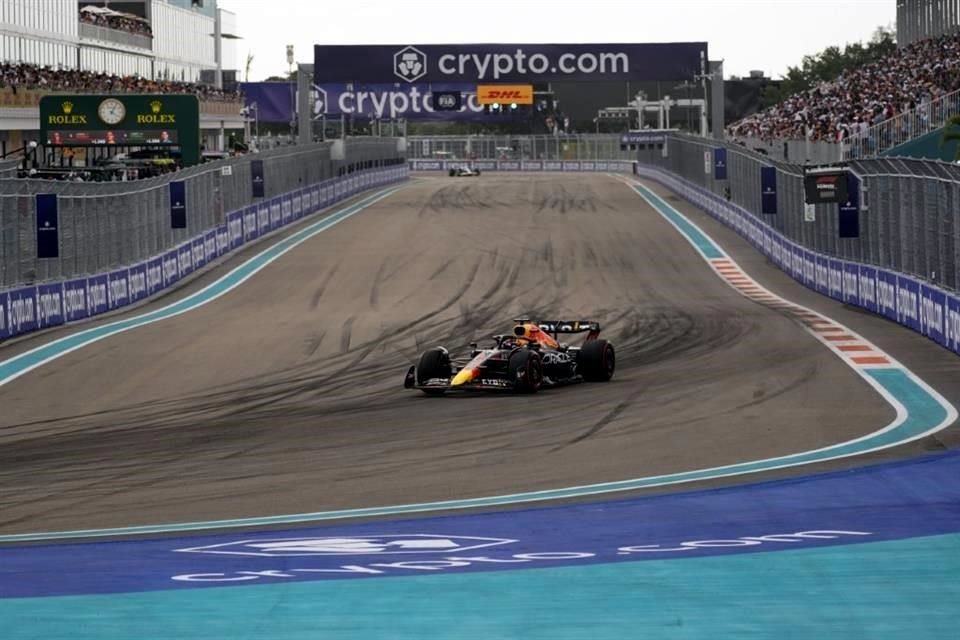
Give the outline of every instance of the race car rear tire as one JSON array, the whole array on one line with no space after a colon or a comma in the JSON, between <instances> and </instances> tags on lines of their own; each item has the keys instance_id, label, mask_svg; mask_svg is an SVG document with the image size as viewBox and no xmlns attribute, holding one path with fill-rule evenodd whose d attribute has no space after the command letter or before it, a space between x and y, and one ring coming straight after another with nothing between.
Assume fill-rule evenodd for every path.
<instances>
[{"instance_id":1,"label":"race car rear tire","mask_svg":"<svg viewBox=\"0 0 960 640\"><path fill-rule=\"evenodd\" d=\"M596 339L585 342L578 353L578 371L587 382L607 382L612 378L616 363L614 346L605 339Z\"/></svg>"},{"instance_id":2,"label":"race car rear tire","mask_svg":"<svg viewBox=\"0 0 960 640\"><path fill-rule=\"evenodd\" d=\"M474 175L475 177L479 177L481 175L481 171L479 169L475 169L477 170L474 170Z\"/></svg>"},{"instance_id":3,"label":"race car rear tire","mask_svg":"<svg viewBox=\"0 0 960 640\"><path fill-rule=\"evenodd\" d=\"M536 393L541 387L543 380L543 371L541 357L537 352L527 349L520 349L511 354L508 363L508 379L514 384L513 391L520 393Z\"/></svg>"},{"instance_id":4,"label":"race car rear tire","mask_svg":"<svg viewBox=\"0 0 960 640\"><path fill-rule=\"evenodd\" d=\"M419 383L434 378L445 378L449 379L452 375L452 369L448 352L440 347L436 347L427 350L422 353L419 358L416 367L416 379ZM443 389L421 389L426 395L441 395L446 391Z\"/></svg>"},{"instance_id":5,"label":"race car rear tire","mask_svg":"<svg viewBox=\"0 0 960 640\"><path fill-rule=\"evenodd\" d=\"M457 173L458 172L454 169L450 169L448 173L449 175L449 177L455 177Z\"/></svg>"}]
</instances>

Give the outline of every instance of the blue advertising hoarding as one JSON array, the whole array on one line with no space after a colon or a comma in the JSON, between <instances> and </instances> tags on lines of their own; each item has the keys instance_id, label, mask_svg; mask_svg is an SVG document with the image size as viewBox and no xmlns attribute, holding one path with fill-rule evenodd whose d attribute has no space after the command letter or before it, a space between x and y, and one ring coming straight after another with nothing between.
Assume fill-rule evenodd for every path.
<instances>
[{"instance_id":1,"label":"blue advertising hoarding","mask_svg":"<svg viewBox=\"0 0 960 640\"><path fill-rule=\"evenodd\" d=\"M859 237L859 202L860 198L859 189L859 179L851 173L846 173L847 187L847 193L848 197L846 201L838 203L838 237L843 238L855 238Z\"/></svg>"},{"instance_id":2,"label":"blue advertising hoarding","mask_svg":"<svg viewBox=\"0 0 960 640\"><path fill-rule=\"evenodd\" d=\"M941 345L946 346L947 342L946 325L947 297L946 292L924 284L920 286L919 312L920 316L920 332Z\"/></svg>"},{"instance_id":3,"label":"blue advertising hoarding","mask_svg":"<svg viewBox=\"0 0 960 640\"><path fill-rule=\"evenodd\" d=\"M171 214L171 228L176 229L183 229L187 228L187 209L185 181L181 180L171 181L169 185L170 208Z\"/></svg>"},{"instance_id":4,"label":"blue advertising hoarding","mask_svg":"<svg viewBox=\"0 0 960 640\"><path fill-rule=\"evenodd\" d=\"M88 281L85 277L81 279L73 280L64 282L63 287L64 311L65 322L70 322L83 319L89 316L88 302Z\"/></svg>"},{"instance_id":5,"label":"blue advertising hoarding","mask_svg":"<svg viewBox=\"0 0 960 640\"><path fill-rule=\"evenodd\" d=\"M955 352L960 353L960 297L949 296L947 302L945 329L947 346Z\"/></svg>"},{"instance_id":6,"label":"blue advertising hoarding","mask_svg":"<svg viewBox=\"0 0 960 640\"><path fill-rule=\"evenodd\" d=\"M716 147L713 151L714 178L718 180L727 180L727 151L725 147Z\"/></svg>"},{"instance_id":7,"label":"blue advertising hoarding","mask_svg":"<svg viewBox=\"0 0 960 640\"><path fill-rule=\"evenodd\" d=\"M38 322L35 302L38 288L32 286L15 289L8 292L7 297L7 324L10 335L16 335L38 329Z\"/></svg>"},{"instance_id":8,"label":"blue advertising hoarding","mask_svg":"<svg viewBox=\"0 0 960 640\"><path fill-rule=\"evenodd\" d=\"M146 263L146 278L148 295L151 295L164 287L163 268L163 257L157 257L150 260Z\"/></svg>"},{"instance_id":9,"label":"blue advertising hoarding","mask_svg":"<svg viewBox=\"0 0 960 640\"><path fill-rule=\"evenodd\" d=\"M108 274L103 274L88 278L87 290L88 300L88 311L91 316L103 313L109 310L109 295L108 291L109 283Z\"/></svg>"},{"instance_id":10,"label":"blue advertising hoarding","mask_svg":"<svg viewBox=\"0 0 960 640\"><path fill-rule=\"evenodd\" d=\"M147 278L147 263L144 262L130 267L128 271L128 303L133 303L143 299L148 295Z\"/></svg>"},{"instance_id":11,"label":"blue advertising hoarding","mask_svg":"<svg viewBox=\"0 0 960 640\"><path fill-rule=\"evenodd\" d=\"M252 197L257 198L262 198L265 194L265 181L263 160L255 159L251 161L251 165Z\"/></svg>"},{"instance_id":12,"label":"blue advertising hoarding","mask_svg":"<svg viewBox=\"0 0 960 640\"><path fill-rule=\"evenodd\" d=\"M59 325L65 323L63 300L63 288L61 283L53 283L51 284L41 284L37 286L36 308L37 310L37 324L38 328L45 328Z\"/></svg>"},{"instance_id":13,"label":"blue advertising hoarding","mask_svg":"<svg viewBox=\"0 0 960 640\"><path fill-rule=\"evenodd\" d=\"M761 209L763 214L771 215L777 213L777 171L775 167L771 166L763 166L760 168L761 190Z\"/></svg>"},{"instance_id":14,"label":"blue advertising hoarding","mask_svg":"<svg viewBox=\"0 0 960 640\"><path fill-rule=\"evenodd\" d=\"M47 193L49 194L37 194L35 198L36 206L36 233L37 257L41 259L59 258L58 209L57 194Z\"/></svg>"},{"instance_id":15,"label":"blue advertising hoarding","mask_svg":"<svg viewBox=\"0 0 960 640\"><path fill-rule=\"evenodd\" d=\"M314 45L314 83L337 82L371 83L400 82L483 84L513 82L532 83L552 81L625 81L629 80L664 81L678 80L706 72L707 42L682 42L678 43L619 44L439 44L417 45Z\"/></svg>"},{"instance_id":16,"label":"blue advertising hoarding","mask_svg":"<svg viewBox=\"0 0 960 640\"><path fill-rule=\"evenodd\" d=\"M126 269L121 269L110 273L108 277L109 309L114 310L129 304L129 271Z\"/></svg>"}]
</instances>

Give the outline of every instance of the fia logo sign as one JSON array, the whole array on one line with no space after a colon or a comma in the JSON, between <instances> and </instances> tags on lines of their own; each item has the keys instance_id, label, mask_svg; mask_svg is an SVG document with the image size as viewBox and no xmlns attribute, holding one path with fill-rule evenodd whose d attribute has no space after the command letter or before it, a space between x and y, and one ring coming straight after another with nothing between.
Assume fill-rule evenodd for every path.
<instances>
[{"instance_id":1,"label":"fia logo sign","mask_svg":"<svg viewBox=\"0 0 960 640\"><path fill-rule=\"evenodd\" d=\"M427 74L427 57L423 52L412 46L407 46L394 54L394 74L403 80L410 82L414 82Z\"/></svg>"}]
</instances>

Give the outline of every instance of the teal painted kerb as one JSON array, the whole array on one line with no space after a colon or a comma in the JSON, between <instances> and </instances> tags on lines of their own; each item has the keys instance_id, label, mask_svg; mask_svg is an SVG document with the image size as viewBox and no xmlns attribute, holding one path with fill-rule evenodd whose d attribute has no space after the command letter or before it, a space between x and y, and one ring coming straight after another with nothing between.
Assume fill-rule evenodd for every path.
<instances>
[{"instance_id":1,"label":"teal painted kerb","mask_svg":"<svg viewBox=\"0 0 960 640\"><path fill-rule=\"evenodd\" d=\"M240 284L290 249L395 192L402 187L394 187L379 191L306 227L269 247L205 288L177 302L157 310L76 333L54 341L0 363L0 386L34 367L82 347L115 334L172 317L209 303Z\"/></svg>"},{"instance_id":2,"label":"teal painted kerb","mask_svg":"<svg viewBox=\"0 0 960 640\"><path fill-rule=\"evenodd\" d=\"M727 254L714 242L685 217L656 194L641 184L634 184L633 188L652 206L664 217L674 224L686 239L695 247L709 260L726 258Z\"/></svg>"},{"instance_id":3,"label":"teal painted kerb","mask_svg":"<svg viewBox=\"0 0 960 640\"><path fill-rule=\"evenodd\" d=\"M501 506L521 503L557 500L680 484L723 477L749 474L852 456L902 443L925 435L943 426L948 416L948 411L906 372L900 369L875 369L867 372L883 389L902 403L907 417L894 428L882 430L863 438L812 451L712 468L619 481L497 496L424 503L223 520L58 532L0 535L0 543L165 533L240 527L304 523L365 517L401 515L438 511Z\"/></svg>"},{"instance_id":4,"label":"teal painted kerb","mask_svg":"<svg viewBox=\"0 0 960 640\"><path fill-rule=\"evenodd\" d=\"M201 638L211 640L418 640L441 638L464 640L544 640L709 639L808 640L812 638L944 640L957 634L956 602L960 599L960 535L952 534L902 540L762 553L480 573L441 574L345 581L323 581L140 593L0 600L4 640L168 640L172 638Z\"/></svg>"}]
</instances>

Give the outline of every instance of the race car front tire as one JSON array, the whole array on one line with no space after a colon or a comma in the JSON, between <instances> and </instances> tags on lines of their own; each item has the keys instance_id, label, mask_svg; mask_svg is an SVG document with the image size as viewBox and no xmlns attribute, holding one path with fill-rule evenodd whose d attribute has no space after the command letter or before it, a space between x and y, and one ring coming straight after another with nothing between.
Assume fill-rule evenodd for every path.
<instances>
[{"instance_id":1,"label":"race car front tire","mask_svg":"<svg viewBox=\"0 0 960 640\"><path fill-rule=\"evenodd\" d=\"M537 352L527 349L520 349L511 354L508 363L508 378L513 384L514 391L520 393L536 393L540 388L543 382L543 371L541 357Z\"/></svg>"},{"instance_id":2,"label":"race car front tire","mask_svg":"<svg viewBox=\"0 0 960 640\"><path fill-rule=\"evenodd\" d=\"M427 350L422 353L419 358L416 367L416 379L419 385L430 379L443 378L449 379L452 375L452 369L448 353L444 348L436 347ZM442 395L445 389L422 389L422 391L428 395Z\"/></svg>"},{"instance_id":3,"label":"race car front tire","mask_svg":"<svg viewBox=\"0 0 960 640\"><path fill-rule=\"evenodd\" d=\"M614 346L605 339L595 339L586 341L579 351L578 358L578 371L587 382L607 382L612 378L616 363Z\"/></svg>"}]
</instances>

